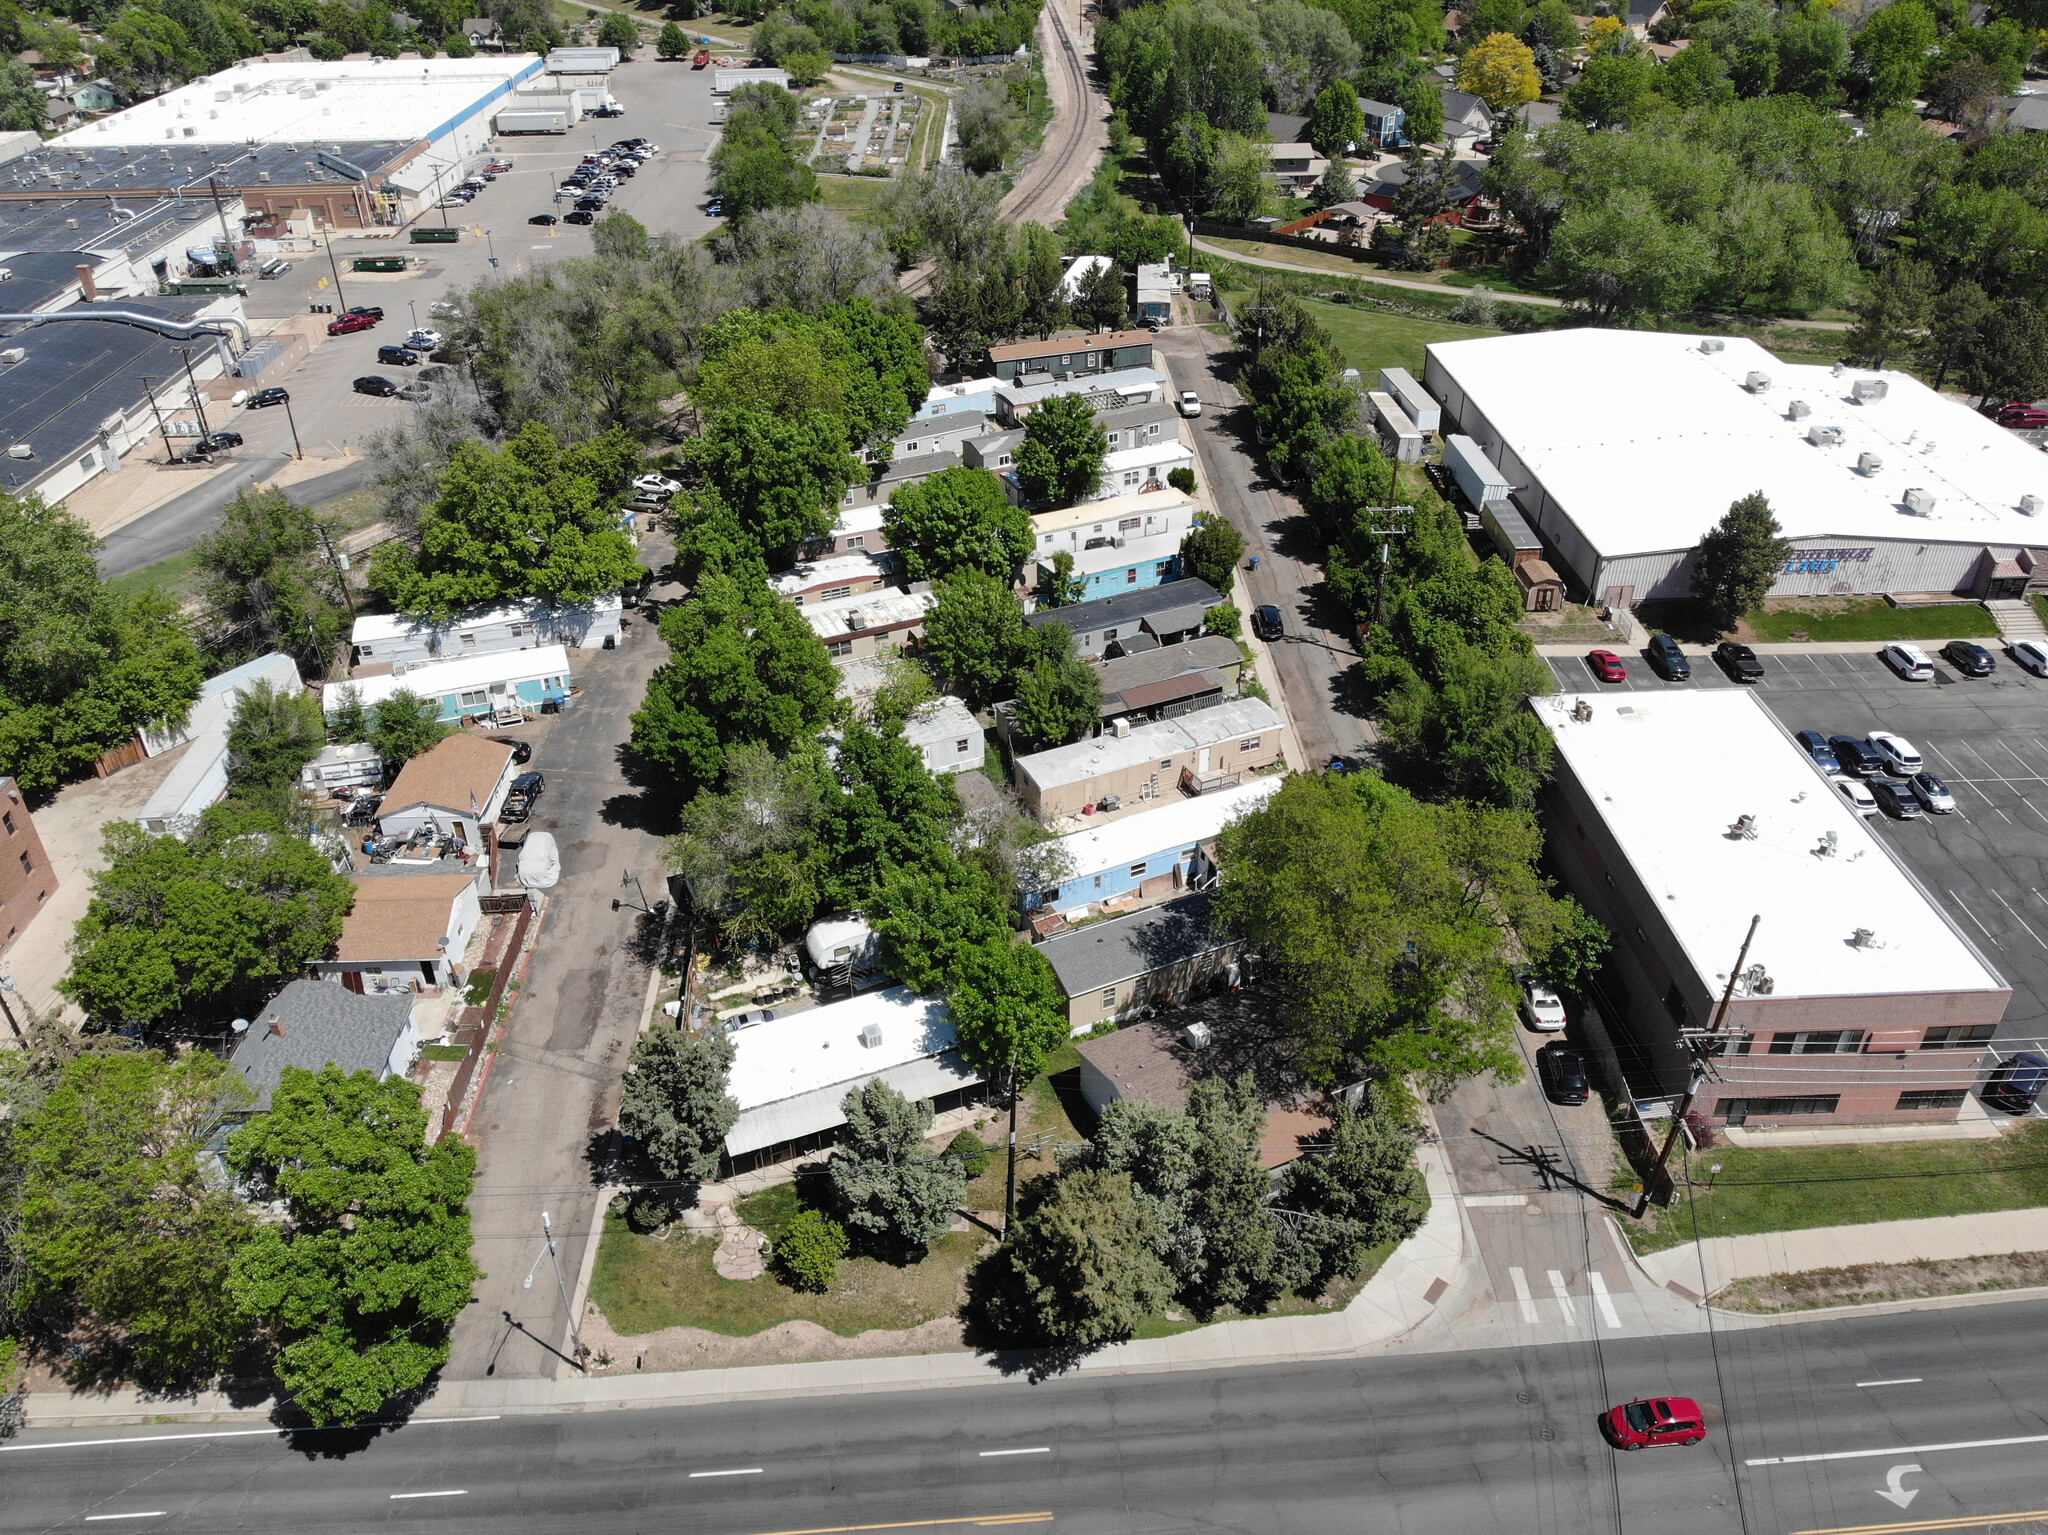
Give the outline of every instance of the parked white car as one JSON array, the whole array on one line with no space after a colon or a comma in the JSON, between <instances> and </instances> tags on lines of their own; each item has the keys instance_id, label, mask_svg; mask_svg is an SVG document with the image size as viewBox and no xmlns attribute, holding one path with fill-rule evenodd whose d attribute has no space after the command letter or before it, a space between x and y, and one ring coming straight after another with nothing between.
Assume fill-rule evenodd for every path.
<instances>
[{"instance_id":1,"label":"parked white car","mask_svg":"<svg viewBox=\"0 0 2048 1535\"><path fill-rule=\"evenodd\" d=\"M683 487L679 482L659 474L652 473L636 477L632 483L635 490L643 494L658 497L670 497L681 491Z\"/></svg>"},{"instance_id":2,"label":"parked white car","mask_svg":"<svg viewBox=\"0 0 2048 1535\"><path fill-rule=\"evenodd\" d=\"M1553 990L1535 980L1525 980L1523 987L1522 1010L1530 1028L1544 1032L1558 1032L1566 1029L1568 1020L1562 1001Z\"/></svg>"},{"instance_id":3,"label":"parked white car","mask_svg":"<svg viewBox=\"0 0 2048 1535\"><path fill-rule=\"evenodd\" d=\"M1886 645L1880 653L1882 659L1904 680L1932 680L1935 673L1931 659L1919 646L1904 642L1894 642Z\"/></svg>"},{"instance_id":4,"label":"parked white car","mask_svg":"<svg viewBox=\"0 0 2048 1535\"><path fill-rule=\"evenodd\" d=\"M1902 736L1888 731L1871 730L1866 737L1885 760L1887 766L1894 775L1909 777L1922 771L1923 764L1921 756L1911 742Z\"/></svg>"},{"instance_id":5,"label":"parked white car","mask_svg":"<svg viewBox=\"0 0 2048 1535\"><path fill-rule=\"evenodd\" d=\"M1185 418L1196 418L1202 415L1202 401L1195 390L1185 390L1180 393L1177 403L1179 414Z\"/></svg>"},{"instance_id":6,"label":"parked white car","mask_svg":"<svg viewBox=\"0 0 2048 1535\"><path fill-rule=\"evenodd\" d=\"M1860 816L1871 817L1877 813L1878 807L1875 797L1860 779L1846 776L1832 781L1838 791L1853 810Z\"/></svg>"},{"instance_id":7,"label":"parked white car","mask_svg":"<svg viewBox=\"0 0 2048 1535\"><path fill-rule=\"evenodd\" d=\"M2021 640L2015 642L2008 647L2009 654L2016 664L2037 676L2048 676L2048 645L2037 641Z\"/></svg>"}]
</instances>

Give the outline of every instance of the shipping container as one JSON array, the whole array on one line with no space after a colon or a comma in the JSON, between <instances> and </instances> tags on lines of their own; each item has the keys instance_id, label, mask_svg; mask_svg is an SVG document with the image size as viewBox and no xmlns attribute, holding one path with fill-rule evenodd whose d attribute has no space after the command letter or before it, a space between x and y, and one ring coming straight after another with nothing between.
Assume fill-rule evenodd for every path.
<instances>
[{"instance_id":1,"label":"shipping container","mask_svg":"<svg viewBox=\"0 0 2048 1535\"><path fill-rule=\"evenodd\" d=\"M587 46L557 48L549 52L546 58L546 72L554 74L612 70L619 65L621 57L618 48Z\"/></svg>"},{"instance_id":2,"label":"shipping container","mask_svg":"<svg viewBox=\"0 0 2048 1535\"><path fill-rule=\"evenodd\" d=\"M498 113L494 121L494 130L499 134L522 133L548 133L565 134L569 126L569 114L563 110L526 110L508 109Z\"/></svg>"},{"instance_id":3,"label":"shipping container","mask_svg":"<svg viewBox=\"0 0 2048 1535\"><path fill-rule=\"evenodd\" d=\"M1506 500L1512 489L1502 472L1471 438L1453 434L1445 439L1444 464L1475 511L1491 500Z\"/></svg>"},{"instance_id":4,"label":"shipping container","mask_svg":"<svg viewBox=\"0 0 2048 1535\"><path fill-rule=\"evenodd\" d=\"M1390 394L1382 391L1373 391L1367 394L1368 406L1383 447L1397 462L1414 463L1422 460L1424 437L1421 431Z\"/></svg>"},{"instance_id":5,"label":"shipping container","mask_svg":"<svg viewBox=\"0 0 2048 1535\"><path fill-rule=\"evenodd\" d=\"M377 256L375 257L357 257L352 260L352 270L359 272L401 272L406 269L407 259L402 256Z\"/></svg>"},{"instance_id":6,"label":"shipping container","mask_svg":"<svg viewBox=\"0 0 2048 1535\"><path fill-rule=\"evenodd\" d=\"M1441 408L1406 368L1384 368L1379 373L1379 389L1391 397L1420 431L1428 436L1441 431Z\"/></svg>"}]
</instances>

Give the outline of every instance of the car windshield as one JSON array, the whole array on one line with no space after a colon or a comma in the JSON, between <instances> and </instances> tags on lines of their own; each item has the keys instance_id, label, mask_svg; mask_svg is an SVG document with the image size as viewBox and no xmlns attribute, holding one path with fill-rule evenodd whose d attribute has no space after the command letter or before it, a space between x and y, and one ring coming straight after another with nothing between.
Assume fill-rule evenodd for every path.
<instances>
[{"instance_id":1,"label":"car windshield","mask_svg":"<svg viewBox=\"0 0 2048 1535\"><path fill-rule=\"evenodd\" d=\"M1654 1425L1654 1421L1646 1404L1638 1402L1633 1402L1624 1406L1623 1414L1630 1427L1641 1433L1649 1433Z\"/></svg>"}]
</instances>

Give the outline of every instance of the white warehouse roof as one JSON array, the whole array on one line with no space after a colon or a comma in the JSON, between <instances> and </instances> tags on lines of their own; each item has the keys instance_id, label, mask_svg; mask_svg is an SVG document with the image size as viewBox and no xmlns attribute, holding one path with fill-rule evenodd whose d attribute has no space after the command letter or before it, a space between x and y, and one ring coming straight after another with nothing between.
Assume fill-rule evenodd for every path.
<instances>
[{"instance_id":1,"label":"white warehouse roof","mask_svg":"<svg viewBox=\"0 0 2048 1535\"><path fill-rule=\"evenodd\" d=\"M1282 786L1282 775L1272 774L1160 808L1126 816L1061 838L1055 844L1069 862L1068 882L1131 863L1164 850L1191 847L1216 835L1226 824L1255 809ZM1035 877L1030 888L1040 887Z\"/></svg>"},{"instance_id":2,"label":"white warehouse roof","mask_svg":"<svg viewBox=\"0 0 2048 1535\"><path fill-rule=\"evenodd\" d=\"M898 985L740 1030L732 1036L736 1051L727 1089L742 1107L740 1117L725 1139L729 1154L739 1155L827 1129L845 1122L839 1105L847 1091L879 1076L913 1099L929 1098L981 1080L954 1055L955 1034L942 998L924 997ZM871 1024L880 1032L878 1044L863 1045L862 1030Z\"/></svg>"},{"instance_id":3,"label":"white warehouse roof","mask_svg":"<svg viewBox=\"0 0 2048 1535\"><path fill-rule=\"evenodd\" d=\"M532 54L491 57L240 64L86 125L51 142L58 147L90 148L184 142L188 127L195 142L217 144L376 141L436 138L510 89L517 80L540 73L543 62Z\"/></svg>"},{"instance_id":4,"label":"white warehouse roof","mask_svg":"<svg viewBox=\"0 0 2048 1535\"><path fill-rule=\"evenodd\" d=\"M1786 364L1749 339L1726 337L1718 351L1702 351L1702 337L1591 328L1430 344L1431 372L1445 372L1493 429L1480 443L1491 453L1504 440L1527 472L1515 489L1526 494L1532 477L1602 556L1690 549L1743 495L1762 490L1786 535L2026 545L2048 544L2048 521L2019 511L2022 495L2048 496L2048 455L1904 373ZM1904 506L1908 488L1924 488L1936 501L1931 517L1912 515ZM1851 389L1858 381L1882 380L1884 398L1856 404ZM1816 425L1840 428L1840 444L1815 447L1807 434ZM1876 453L1883 466L1867 477L1857 467L1861 453ZM1444 399L1466 430L1480 434L1473 414ZM1753 393L1744 383L1752 371L1768 375L1769 388ZM1804 402L1811 414L1794 419L1792 402Z\"/></svg>"},{"instance_id":5,"label":"white warehouse roof","mask_svg":"<svg viewBox=\"0 0 2048 1535\"><path fill-rule=\"evenodd\" d=\"M1718 999L1754 914L1762 917L1748 959L1770 975L1777 999L2005 990L2006 986L1750 692L1726 690L1586 697L1591 719L1573 720L1576 694L1533 698L1531 706L1556 739L1558 751L1649 892L1708 992ZM1715 764L1674 786L1673 763ZM1754 840L1730 834L1743 815L1754 816ZM1851 937L1867 927L1879 946L1858 947ZM1817 852L1831 831L1837 840L1832 856Z\"/></svg>"}]
</instances>

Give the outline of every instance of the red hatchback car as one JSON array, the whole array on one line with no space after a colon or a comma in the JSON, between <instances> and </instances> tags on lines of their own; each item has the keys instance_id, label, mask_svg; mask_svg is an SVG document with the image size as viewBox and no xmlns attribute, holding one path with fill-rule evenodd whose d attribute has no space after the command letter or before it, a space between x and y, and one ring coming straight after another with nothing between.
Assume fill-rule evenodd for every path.
<instances>
[{"instance_id":1,"label":"red hatchback car","mask_svg":"<svg viewBox=\"0 0 2048 1535\"><path fill-rule=\"evenodd\" d=\"M1587 659L1589 664L1601 680L1607 682L1621 682L1627 679L1626 668L1620 657L1610 650L1596 649L1590 652Z\"/></svg>"},{"instance_id":2,"label":"red hatchback car","mask_svg":"<svg viewBox=\"0 0 2048 1535\"><path fill-rule=\"evenodd\" d=\"M327 325L327 332L331 337L373 328L377 321L368 316L355 314L344 314Z\"/></svg>"},{"instance_id":3,"label":"red hatchback car","mask_svg":"<svg viewBox=\"0 0 2048 1535\"><path fill-rule=\"evenodd\" d=\"M1657 1399L1639 1399L1614 1407L1601 1417L1601 1425L1608 1438L1621 1450L1632 1451L1648 1446L1691 1445L1699 1443L1707 1436L1702 1406L1694 1399L1673 1397Z\"/></svg>"}]
</instances>

